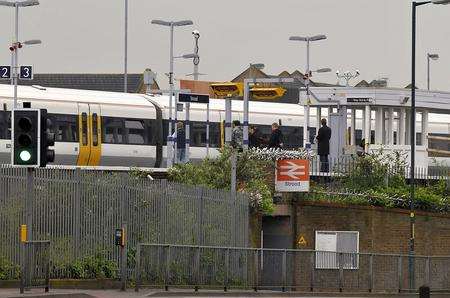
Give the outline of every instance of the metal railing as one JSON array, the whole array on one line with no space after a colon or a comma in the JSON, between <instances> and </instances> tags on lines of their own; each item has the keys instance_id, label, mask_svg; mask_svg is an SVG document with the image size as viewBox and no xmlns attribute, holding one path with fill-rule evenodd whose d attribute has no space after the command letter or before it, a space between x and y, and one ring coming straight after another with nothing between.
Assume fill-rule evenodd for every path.
<instances>
[{"instance_id":1,"label":"metal railing","mask_svg":"<svg viewBox=\"0 0 450 298\"><path fill-rule=\"evenodd\" d=\"M25 288L26 289L41 287L45 289L45 293L49 291L50 270L50 241L30 241L21 243L21 270L20 289L20 293L24 293Z\"/></svg>"},{"instance_id":2,"label":"metal railing","mask_svg":"<svg viewBox=\"0 0 450 298\"><path fill-rule=\"evenodd\" d=\"M117 264L119 260L119 251L114 245L114 230L127 223L127 244L131 254L139 242L152 242L178 244L203 245L247 246L249 241L249 204L247 195L238 193L234 200L229 192L184 185L160 180L152 180L123 174L83 170L36 169L31 180L27 182L27 170L8 166L0 166L0 257L15 265L20 264L20 251L18 229L21 224L27 223L30 239L35 240L50 240L52 244L50 250L52 263L50 268L51 278L74 278L71 270L66 269L75 261L101 253L104 258ZM28 192L32 195L33 200L25 199Z\"/></svg>"},{"instance_id":3,"label":"metal railing","mask_svg":"<svg viewBox=\"0 0 450 298\"><path fill-rule=\"evenodd\" d=\"M240 248L200 246L166 245L152 244L139 244L136 257L136 291L145 286L160 287L167 289L172 287L213 288L220 288L226 290L230 288L249 289L271 289L283 291L293 290L300 291L358 292L395 293L416 290L423 285L429 285L433 291L442 290L450 290L450 256L446 257L416 256L367 253L343 253L307 250L280 249ZM409 276L408 264L414 265L414 276ZM409 289L409 279L412 278L417 289Z\"/></svg>"}]
</instances>

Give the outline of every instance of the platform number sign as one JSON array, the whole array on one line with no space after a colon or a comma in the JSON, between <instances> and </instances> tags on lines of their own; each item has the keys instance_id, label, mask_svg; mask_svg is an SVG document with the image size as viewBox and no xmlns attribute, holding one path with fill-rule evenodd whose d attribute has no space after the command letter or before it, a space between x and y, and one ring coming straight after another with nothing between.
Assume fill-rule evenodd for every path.
<instances>
[{"instance_id":1,"label":"platform number sign","mask_svg":"<svg viewBox=\"0 0 450 298\"><path fill-rule=\"evenodd\" d=\"M11 79L11 66L0 66L0 79L4 80Z\"/></svg>"},{"instance_id":2,"label":"platform number sign","mask_svg":"<svg viewBox=\"0 0 450 298\"><path fill-rule=\"evenodd\" d=\"M25 80L32 80L33 78L33 67L31 66L20 66L20 79Z\"/></svg>"}]
</instances>

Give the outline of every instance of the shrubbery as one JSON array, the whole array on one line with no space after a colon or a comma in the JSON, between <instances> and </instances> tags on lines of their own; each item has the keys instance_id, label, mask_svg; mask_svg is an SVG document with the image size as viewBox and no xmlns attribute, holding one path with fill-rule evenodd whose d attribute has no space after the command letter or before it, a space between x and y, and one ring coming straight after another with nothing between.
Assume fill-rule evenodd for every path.
<instances>
[{"instance_id":1,"label":"shrubbery","mask_svg":"<svg viewBox=\"0 0 450 298\"><path fill-rule=\"evenodd\" d=\"M20 269L18 265L13 264L5 258L1 256L0 257L0 280L14 280L19 278L20 274Z\"/></svg>"},{"instance_id":2,"label":"shrubbery","mask_svg":"<svg viewBox=\"0 0 450 298\"><path fill-rule=\"evenodd\" d=\"M409 208L410 189L409 182L405 177L407 166L405 153L399 152L392 152L388 153L382 150L370 154L356 158L349 169L341 172L341 178L334 178L333 189L334 194L326 196L321 196L317 194L323 194L329 191L326 184L313 184L312 190L317 195L310 196L312 200L337 202L366 205L380 206L384 207ZM414 205L416 209L431 211L450 211L450 193L447 187L445 180L437 180L433 181L427 180L426 185L416 185Z\"/></svg>"}]
</instances>

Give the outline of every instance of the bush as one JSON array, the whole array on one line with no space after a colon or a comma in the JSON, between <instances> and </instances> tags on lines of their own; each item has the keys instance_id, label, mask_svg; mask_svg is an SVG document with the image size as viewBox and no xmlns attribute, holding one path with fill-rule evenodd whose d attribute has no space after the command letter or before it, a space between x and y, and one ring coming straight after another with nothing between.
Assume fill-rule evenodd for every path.
<instances>
[{"instance_id":1,"label":"bush","mask_svg":"<svg viewBox=\"0 0 450 298\"><path fill-rule=\"evenodd\" d=\"M236 171L237 183L237 190L246 193L250 196L250 204L253 209L267 213L273 212L273 201L272 180L274 168L272 160L262 159L255 158L255 150L247 150L249 151L237 153L237 167ZM231 186L231 161L232 149L228 147L221 150L220 155L216 158L208 158L199 163L178 164L169 170L169 179L176 182L190 185L203 186L209 188L216 189L229 190Z\"/></svg>"},{"instance_id":2,"label":"bush","mask_svg":"<svg viewBox=\"0 0 450 298\"><path fill-rule=\"evenodd\" d=\"M0 280L16 280L19 278L20 274L20 267L17 265L15 265L8 260L4 257L0 256Z\"/></svg>"},{"instance_id":3,"label":"bush","mask_svg":"<svg viewBox=\"0 0 450 298\"><path fill-rule=\"evenodd\" d=\"M68 270L72 278L81 279L93 279L112 278L116 278L117 274L117 266L115 262L108 260L102 253L98 253L93 256L87 256L79 260L77 260L70 265L68 265Z\"/></svg>"}]
</instances>

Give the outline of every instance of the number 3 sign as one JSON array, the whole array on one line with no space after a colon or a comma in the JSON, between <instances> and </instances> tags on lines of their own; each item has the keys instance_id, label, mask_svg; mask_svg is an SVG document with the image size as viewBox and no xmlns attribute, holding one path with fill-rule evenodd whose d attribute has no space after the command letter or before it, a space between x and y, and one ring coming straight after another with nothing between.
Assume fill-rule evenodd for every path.
<instances>
[{"instance_id":1,"label":"number 3 sign","mask_svg":"<svg viewBox=\"0 0 450 298\"><path fill-rule=\"evenodd\" d=\"M32 80L33 78L33 67L31 66L20 66L20 74L19 78L23 80Z\"/></svg>"}]
</instances>

